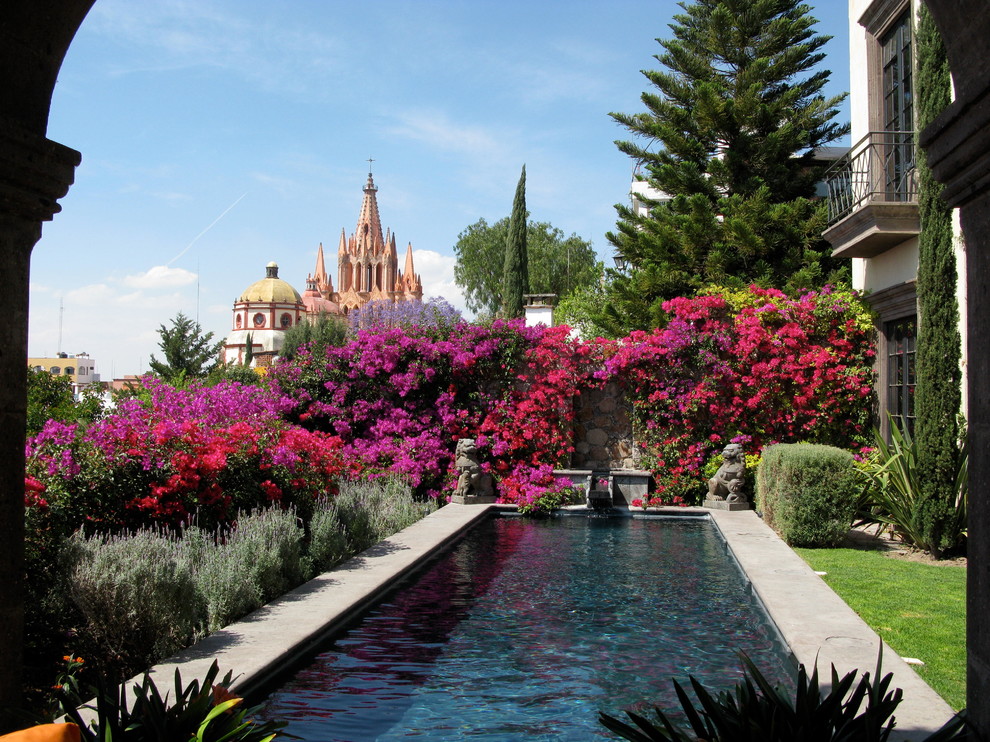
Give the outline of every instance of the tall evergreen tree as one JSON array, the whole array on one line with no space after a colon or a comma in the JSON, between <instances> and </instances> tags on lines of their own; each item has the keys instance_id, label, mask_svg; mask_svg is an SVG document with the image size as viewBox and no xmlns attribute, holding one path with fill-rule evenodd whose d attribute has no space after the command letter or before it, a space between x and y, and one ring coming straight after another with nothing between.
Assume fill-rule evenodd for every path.
<instances>
[{"instance_id":1,"label":"tall evergreen tree","mask_svg":"<svg viewBox=\"0 0 990 742\"><path fill-rule=\"evenodd\" d=\"M224 344L223 340L213 343L213 332L202 333L201 325L180 312L171 320L171 327L160 326L158 331L160 336L159 346L164 355L164 361L158 361L152 354L149 365L152 371L159 376L171 382L182 382L188 379L201 378L209 374L220 362L219 354Z\"/></svg>"},{"instance_id":2,"label":"tall evergreen tree","mask_svg":"<svg viewBox=\"0 0 990 742\"><path fill-rule=\"evenodd\" d=\"M521 317L524 313L523 296L528 290L527 215L525 196L526 171L523 165L514 198L505 245L502 296L502 314L507 318Z\"/></svg>"},{"instance_id":3,"label":"tall evergreen tree","mask_svg":"<svg viewBox=\"0 0 990 742\"><path fill-rule=\"evenodd\" d=\"M821 49L830 37L815 34L808 6L794 0L685 0L671 27L675 38L658 41L664 51L654 57L665 69L642 71L657 91L641 95L647 111L635 114L613 113L611 117L639 139L615 142L619 149L639 162L644 180L671 199L647 202L648 213L642 216L619 204L617 230L606 235L630 267L629 273L613 273L607 311L618 332L653 326L664 319L660 303L673 296L688 295L707 284L747 285L753 282L785 289L813 287L845 278L845 267L833 262L821 235L826 225L825 204L812 198L823 169L815 160L813 150L844 135L849 127L831 122L844 95L825 99L821 92L831 73L814 69L825 57Z\"/></svg>"},{"instance_id":4,"label":"tall evergreen tree","mask_svg":"<svg viewBox=\"0 0 990 742\"><path fill-rule=\"evenodd\" d=\"M918 281L919 332L917 346L917 381L915 401L915 436L921 488L915 516L930 551L937 556L956 545L956 534L944 527L955 510L956 478L960 453L958 419L961 403L961 343L958 327L959 315L955 292L957 281L951 212L940 198L943 186L934 179L923 155L916 158L919 187L920 224ZM942 40L926 6L922 5L916 32L917 62L916 94L918 131L923 130L950 102L950 73Z\"/></svg>"}]
</instances>

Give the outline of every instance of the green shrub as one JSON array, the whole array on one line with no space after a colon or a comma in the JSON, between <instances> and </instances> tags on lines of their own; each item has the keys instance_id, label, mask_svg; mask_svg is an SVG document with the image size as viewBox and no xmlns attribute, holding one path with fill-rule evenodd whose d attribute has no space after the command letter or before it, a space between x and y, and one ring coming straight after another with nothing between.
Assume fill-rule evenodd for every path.
<instances>
[{"instance_id":1,"label":"green shrub","mask_svg":"<svg viewBox=\"0 0 990 742\"><path fill-rule=\"evenodd\" d=\"M204 600L207 608L207 630L213 632L249 613L262 605L260 593L252 579L251 572L252 555L245 556L237 547L238 541L232 545L230 541L218 543L217 536L196 528L189 528L185 535L194 554L196 563L195 578L197 590Z\"/></svg>"},{"instance_id":2,"label":"green shrub","mask_svg":"<svg viewBox=\"0 0 990 742\"><path fill-rule=\"evenodd\" d=\"M342 482L336 501L339 517L346 530L351 553L358 553L414 523L435 509L435 502L417 502L413 499L411 487L397 478L381 478L383 479Z\"/></svg>"},{"instance_id":3,"label":"green shrub","mask_svg":"<svg viewBox=\"0 0 990 742\"><path fill-rule=\"evenodd\" d=\"M309 564L313 574L318 574L328 570L336 564L350 556L347 534L340 517L336 501L329 498L321 498L317 502L310 525L310 536L308 552Z\"/></svg>"},{"instance_id":4,"label":"green shrub","mask_svg":"<svg viewBox=\"0 0 990 742\"><path fill-rule=\"evenodd\" d=\"M230 551L232 559L248 563L251 583L257 591L262 604L279 596L303 582L303 568L301 557L303 530L298 523L294 510L271 509L257 511L238 519L237 526L228 536L223 548Z\"/></svg>"},{"instance_id":5,"label":"green shrub","mask_svg":"<svg viewBox=\"0 0 990 742\"><path fill-rule=\"evenodd\" d=\"M189 549L180 537L142 529L134 534L109 537L76 535L68 541L63 553L69 567L70 595L86 619L85 633L109 663L119 667L146 667L188 645L206 626L206 607L195 585L193 560Z\"/></svg>"},{"instance_id":6,"label":"green shrub","mask_svg":"<svg viewBox=\"0 0 990 742\"><path fill-rule=\"evenodd\" d=\"M757 473L757 506L767 523L790 545L813 547L837 546L847 533L853 521L860 487L853 457L849 452L829 446L805 444L778 444L765 448Z\"/></svg>"}]
</instances>

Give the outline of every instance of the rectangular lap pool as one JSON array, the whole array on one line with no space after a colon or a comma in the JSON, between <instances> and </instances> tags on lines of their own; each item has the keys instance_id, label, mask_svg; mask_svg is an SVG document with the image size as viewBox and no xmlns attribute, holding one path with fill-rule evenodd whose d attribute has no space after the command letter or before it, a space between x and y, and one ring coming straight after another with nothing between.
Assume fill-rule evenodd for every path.
<instances>
[{"instance_id":1,"label":"rectangular lap pool","mask_svg":"<svg viewBox=\"0 0 990 742\"><path fill-rule=\"evenodd\" d=\"M615 715L628 708L677 707L670 680L694 675L709 687L728 688L742 676L737 651L745 651L773 680L790 685L794 666L733 561L714 525L706 518L589 517L574 515L538 520L504 516L487 519L330 642L268 698L265 716L290 722L285 731L311 741L513 739L580 740L611 736L596 720L600 709Z\"/></svg>"}]
</instances>

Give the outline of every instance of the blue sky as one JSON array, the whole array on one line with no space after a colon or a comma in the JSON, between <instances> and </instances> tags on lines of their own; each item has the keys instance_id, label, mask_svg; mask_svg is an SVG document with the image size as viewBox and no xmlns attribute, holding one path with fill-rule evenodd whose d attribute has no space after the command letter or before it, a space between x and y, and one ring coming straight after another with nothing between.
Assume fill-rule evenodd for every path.
<instances>
[{"instance_id":1,"label":"blue sky","mask_svg":"<svg viewBox=\"0 0 990 742\"><path fill-rule=\"evenodd\" d=\"M182 310L219 338L230 332L232 302L274 259L283 278L302 291L321 241L333 266L340 233L355 227L371 157L383 224L394 232L401 252L411 241L426 293L464 307L453 278L453 246L462 230L482 217L492 222L508 214L521 166L527 167L527 204L532 217L592 241L603 260L612 254L604 235L615 225L614 203L627 200L632 164L612 143L625 134L607 115L610 111L637 112L646 82L639 70L656 68L657 37L667 38L676 3L671 0L381 0L365 3L330 0L97 0L68 52L53 98L48 138L83 152L75 183L33 252L29 351L32 355L89 352L104 379L144 371L158 344L157 328ZM844 92L848 83L847 21L845 0L810 1L821 32L835 37L826 47L832 94Z\"/></svg>"}]
</instances>

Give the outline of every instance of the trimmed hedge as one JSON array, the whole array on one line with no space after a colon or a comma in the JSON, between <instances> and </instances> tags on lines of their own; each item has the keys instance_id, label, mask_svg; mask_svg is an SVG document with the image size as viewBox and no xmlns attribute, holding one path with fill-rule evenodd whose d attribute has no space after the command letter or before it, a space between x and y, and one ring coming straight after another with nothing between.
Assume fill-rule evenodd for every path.
<instances>
[{"instance_id":1,"label":"trimmed hedge","mask_svg":"<svg viewBox=\"0 0 990 742\"><path fill-rule=\"evenodd\" d=\"M765 520L790 546L829 547L838 545L849 530L855 514L857 498L862 483L856 474L854 459L848 451L825 445L803 444L777 444L765 448L757 472L756 503Z\"/></svg>"}]
</instances>

